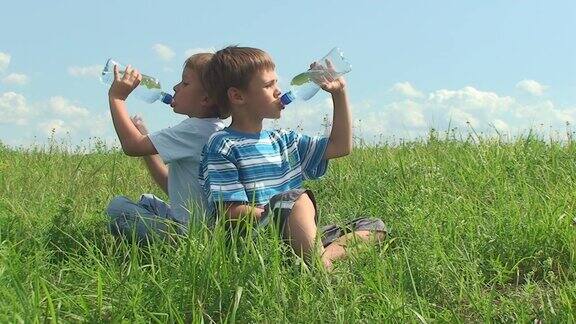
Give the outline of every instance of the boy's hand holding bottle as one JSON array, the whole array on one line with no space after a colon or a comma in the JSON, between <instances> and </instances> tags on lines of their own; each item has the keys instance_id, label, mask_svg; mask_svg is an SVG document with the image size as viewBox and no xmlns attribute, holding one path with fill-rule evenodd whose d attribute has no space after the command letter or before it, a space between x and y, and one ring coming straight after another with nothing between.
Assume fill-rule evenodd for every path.
<instances>
[{"instance_id":1,"label":"boy's hand holding bottle","mask_svg":"<svg viewBox=\"0 0 576 324\"><path fill-rule=\"evenodd\" d=\"M128 65L123 72L118 72L123 69L121 64L110 58L107 61L101 73L101 81L106 84L110 84L109 95L111 99L125 100L133 91L135 96L149 103L152 103L158 100L166 104L171 104L173 99L171 95L162 91L160 83L158 79L142 74L137 70Z\"/></svg>"},{"instance_id":2,"label":"boy's hand holding bottle","mask_svg":"<svg viewBox=\"0 0 576 324\"><path fill-rule=\"evenodd\" d=\"M118 66L116 64L113 69L114 75L114 80L109 90L109 97L112 99L126 100L126 99L130 94L140 83L142 79L142 75L135 69L133 69L129 64L121 75L119 72Z\"/></svg>"},{"instance_id":3,"label":"boy's hand holding bottle","mask_svg":"<svg viewBox=\"0 0 576 324\"><path fill-rule=\"evenodd\" d=\"M317 77L313 76L317 73L311 73L314 82L320 86L323 90L328 92L334 95L341 93L345 91L345 81L341 74L336 71L333 64L330 59L325 59L326 68L316 62L315 62L310 65L310 72L318 71Z\"/></svg>"},{"instance_id":4,"label":"boy's hand holding bottle","mask_svg":"<svg viewBox=\"0 0 576 324\"><path fill-rule=\"evenodd\" d=\"M291 81L291 85L290 90L282 95L280 99L281 103L285 106L296 100L307 100L314 96L321 88L333 95L340 94L344 94L345 88L345 82L342 75L351 71L351 66L339 48L333 48L327 55L320 60L311 64L310 69L294 77Z\"/></svg>"}]
</instances>

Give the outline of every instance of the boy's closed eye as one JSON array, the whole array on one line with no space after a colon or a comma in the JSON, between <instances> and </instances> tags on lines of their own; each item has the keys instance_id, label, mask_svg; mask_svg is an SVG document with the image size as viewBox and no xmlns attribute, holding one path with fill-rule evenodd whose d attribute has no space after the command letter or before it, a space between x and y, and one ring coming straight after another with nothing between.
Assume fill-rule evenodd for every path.
<instances>
[{"instance_id":1,"label":"boy's closed eye","mask_svg":"<svg viewBox=\"0 0 576 324\"><path fill-rule=\"evenodd\" d=\"M277 80L273 80L271 81L270 81L266 83L265 82L265 87L268 88L275 86L277 82Z\"/></svg>"}]
</instances>

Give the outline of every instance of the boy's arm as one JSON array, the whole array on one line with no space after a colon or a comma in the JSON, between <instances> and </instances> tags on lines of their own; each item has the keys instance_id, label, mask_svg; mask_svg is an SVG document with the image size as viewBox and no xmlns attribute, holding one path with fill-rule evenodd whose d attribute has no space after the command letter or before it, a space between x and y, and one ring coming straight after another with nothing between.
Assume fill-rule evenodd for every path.
<instances>
[{"instance_id":1,"label":"boy's arm","mask_svg":"<svg viewBox=\"0 0 576 324\"><path fill-rule=\"evenodd\" d=\"M114 126L123 150L126 155L133 156L141 156L157 154L158 153L148 136L141 134L132 122L125 106L125 101L128 96L138 85L142 78L141 74L137 71L128 66L121 77L117 66L114 66L114 81L109 90L109 101L110 109Z\"/></svg>"},{"instance_id":2,"label":"boy's arm","mask_svg":"<svg viewBox=\"0 0 576 324\"><path fill-rule=\"evenodd\" d=\"M199 177L201 185L208 194L208 201L216 206L216 212L224 216L227 220L236 221L240 221L243 219L260 219L264 209L251 206L244 187L239 179L238 169L234 159L219 149L219 147L229 147L221 142L210 143L210 140L203 149L202 158ZM224 209L220 210L220 206ZM225 151L230 152L230 150Z\"/></svg>"},{"instance_id":3,"label":"boy's arm","mask_svg":"<svg viewBox=\"0 0 576 324\"><path fill-rule=\"evenodd\" d=\"M228 220L240 220L242 216L250 218L254 218L256 220L260 219L264 210L264 209L249 205L235 202L228 202L224 204L226 211L226 216Z\"/></svg>"},{"instance_id":4,"label":"boy's arm","mask_svg":"<svg viewBox=\"0 0 576 324\"><path fill-rule=\"evenodd\" d=\"M342 77L331 82L329 86L323 86L324 90L329 91L332 95L332 99L334 107L333 111L333 122L327 147L324 156L325 159L330 159L345 156L351 153L353 144L352 143L352 127L351 114L345 89L345 82Z\"/></svg>"},{"instance_id":5,"label":"boy's arm","mask_svg":"<svg viewBox=\"0 0 576 324\"><path fill-rule=\"evenodd\" d=\"M345 81L343 77L333 78L331 73L322 73L320 79L315 80L320 86L324 90L331 94L334 108L333 111L333 122L328 142L324 156L325 160L345 156L351 153L352 149L352 127L351 114L347 99L345 86ZM327 69L327 72L333 72L334 70L332 63L326 59L326 68L320 66L316 63L311 64L310 70L321 69Z\"/></svg>"},{"instance_id":6,"label":"boy's arm","mask_svg":"<svg viewBox=\"0 0 576 324\"><path fill-rule=\"evenodd\" d=\"M143 159L151 175L154 180L168 196L168 169L161 159L158 154L154 154L156 155L151 155L143 156Z\"/></svg>"},{"instance_id":7,"label":"boy's arm","mask_svg":"<svg viewBox=\"0 0 576 324\"><path fill-rule=\"evenodd\" d=\"M161 188L168 195L168 169L158 154L153 154L155 155L143 156L143 160L145 163L151 175L154 180ZM143 119L139 116L135 116L131 118L133 124L138 130L142 135L147 135L148 131L144 124Z\"/></svg>"}]
</instances>

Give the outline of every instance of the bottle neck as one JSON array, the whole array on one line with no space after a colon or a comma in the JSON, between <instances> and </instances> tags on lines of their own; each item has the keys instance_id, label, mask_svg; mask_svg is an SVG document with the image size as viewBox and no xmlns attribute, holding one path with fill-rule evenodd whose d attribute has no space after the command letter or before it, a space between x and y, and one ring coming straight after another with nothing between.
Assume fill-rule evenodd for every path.
<instances>
[{"instance_id":1,"label":"bottle neck","mask_svg":"<svg viewBox=\"0 0 576 324\"><path fill-rule=\"evenodd\" d=\"M161 92L161 98L160 98L163 103L170 105L172 103L173 99L173 98L170 94L163 92Z\"/></svg>"},{"instance_id":2,"label":"bottle neck","mask_svg":"<svg viewBox=\"0 0 576 324\"><path fill-rule=\"evenodd\" d=\"M285 93L280 97L281 104L285 106L289 104L293 101L295 100L295 96L292 91L289 91Z\"/></svg>"}]
</instances>

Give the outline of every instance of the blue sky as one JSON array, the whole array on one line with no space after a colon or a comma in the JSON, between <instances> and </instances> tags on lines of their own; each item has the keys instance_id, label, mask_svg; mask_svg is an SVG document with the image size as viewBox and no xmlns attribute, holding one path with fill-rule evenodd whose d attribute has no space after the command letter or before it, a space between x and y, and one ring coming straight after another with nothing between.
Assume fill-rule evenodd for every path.
<instances>
[{"instance_id":1,"label":"blue sky","mask_svg":"<svg viewBox=\"0 0 576 324\"><path fill-rule=\"evenodd\" d=\"M480 131L494 131L514 135L533 127L544 132L566 130L566 122L576 125L576 1L493 0L479 1L245 1L109 1L23 1L3 2L0 21L0 141L11 146L45 142L52 131L76 144L85 143L95 136L114 144L115 136L107 107L107 88L98 81L97 75L108 56L136 66L143 72L158 77L168 91L179 80L182 64L189 53L220 48L230 44L260 47L273 55L282 86L286 86L290 78L335 46L342 48L354 67L347 78L356 136L369 140L418 137L426 134L430 128L445 129L449 126L464 130L471 126ZM329 95L321 93L308 102L289 106L280 120L271 124L300 129L309 134L323 133L323 117L331 114ZM128 105L130 113L142 115L151 131L170 126L183 119L159 103L149 105L130 98Z\"/></svg>"}]
</instances>

